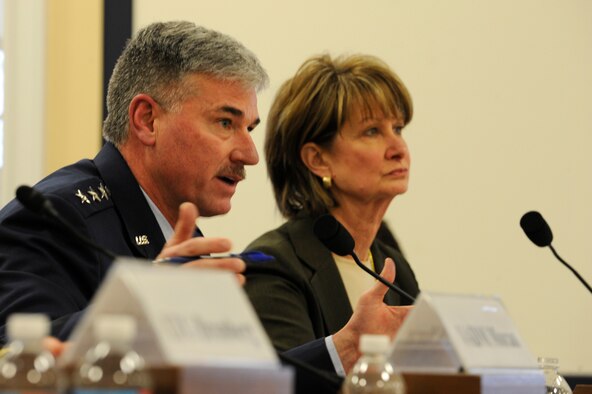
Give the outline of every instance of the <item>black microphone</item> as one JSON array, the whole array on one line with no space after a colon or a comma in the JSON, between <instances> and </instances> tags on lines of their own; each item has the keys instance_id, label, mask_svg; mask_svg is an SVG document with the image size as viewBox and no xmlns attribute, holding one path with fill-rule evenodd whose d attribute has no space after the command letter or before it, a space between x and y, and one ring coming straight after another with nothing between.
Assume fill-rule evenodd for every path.
<instances>
[{"instance_id":1,"label":"black microphone","mask_svg":"<svg viewBox=\"0 0 592 394\"><path fill-rule=\"evenodd\" d=\"M341 256L351 255L358 266L390 289L408 298L410 301L415 302L415 298L394 284L386 280L363 264L354 251L355 241L345 227L330 214L326 214L319 217L315 222L313 230L317 238L330 250L334 253Z\"/></svg>"},{"instance_id":2,"label":"black microphone","mask_svg":"<svg viewBox=\"0 0 592 394\"><path fill-rule=\"evenodd\" d=\"M535 211L530 211L523 215L520 221L520 225L527 236L533 243L540 247L550 246L553 239L553 235L551 230L547 223L539 212Z\"/></svg>"},{"instance_id":3,"label":"black microphone","mask_svg":"<svg viewBox=\"0 0 592 394\"><path fill-rule=\"evenodd\" d=\"M64 219L54 207L50 200L46 198L43 194L29 186L23 185L16 189L16 197L19 202L28 209L37 214L44 215L56 221L75 238L85 245L100 252L111 259L115 259L117 256L113 253L80 234L78 232L68 221Z\"/></svg>"},{"instance_id":4,"label":"black microphone","mask_svg":"<svg viewBox=\"0 0 592 394\"><path fill-rule=\"evenodd\" d=\"M592 287L582 278L580 274L558 255L555 249L551 244L553 237L552 231L547 223L540 213L536 211L530 211L523 215L520 221L520 225L527 236L533 243L540 247L549 247L556 258L562 263L581 281L588 290L592 293Z\"/></svg>"}]
</instances>

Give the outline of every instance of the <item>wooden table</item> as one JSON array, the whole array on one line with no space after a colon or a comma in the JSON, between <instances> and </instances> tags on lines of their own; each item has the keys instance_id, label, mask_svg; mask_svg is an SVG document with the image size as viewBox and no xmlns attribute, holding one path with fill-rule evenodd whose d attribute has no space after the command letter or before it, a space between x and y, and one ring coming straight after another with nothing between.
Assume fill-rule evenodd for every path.
<instances>
[{"instance_id":1,"label":"wooden table","mask_svg":"<svg viewBox=\"0 0 592 394\"><path fill-rule=\"evenodd\" d=\"M576 394L592 394L592 385L577 385L575 388L573 393Z\"/></svg>"}]
</instances>

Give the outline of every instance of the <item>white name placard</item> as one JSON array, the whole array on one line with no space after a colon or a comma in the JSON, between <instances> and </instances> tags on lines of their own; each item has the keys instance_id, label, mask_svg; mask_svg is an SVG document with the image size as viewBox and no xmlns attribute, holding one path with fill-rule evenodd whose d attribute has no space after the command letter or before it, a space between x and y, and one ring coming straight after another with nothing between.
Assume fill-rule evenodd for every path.
<instances>
[{"instance_id":1,"label":"white name placard","mask_svg":"<svg viewBox=\"0 0 592 394\"><path fill-rule=\"evenodd\" d=\"M391 360L399 369L410 371L455 372L464 370L473 374L491 370L509 369L524 370L537 368L536 359L525 346L505 308L496 296L442 294L422 292L418 298L413 309L397 334L391 355Z\"/></svg>"},{"instance_id":2,"label":"white name placard","mask_svg":"<svg viewBox=\"0 0 592 394\"><path fill-rule=\"evenodd\" d=\"M94 342L92 324L96 316L103 314L127 314L135 317L138 324L138 333L134 347L146 360L149 365L157 366L162 365L257 365L268 367L279 365L276 354L254 311L243 290L232 273L216 270L183 268L174 266L155 266L147 261L125 258L121 258L115 261L101 287L71 336L72 345L60 359L66 365L79 359Z\"/></svg>"}]
</instances>

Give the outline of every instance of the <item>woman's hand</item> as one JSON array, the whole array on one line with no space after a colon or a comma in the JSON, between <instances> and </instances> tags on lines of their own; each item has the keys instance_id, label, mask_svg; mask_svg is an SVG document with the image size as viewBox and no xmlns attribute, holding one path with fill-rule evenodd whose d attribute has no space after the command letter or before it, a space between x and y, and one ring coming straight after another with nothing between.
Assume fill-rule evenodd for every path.
<instances>
[{"instance_id":1,"label":"woman's hand","mask_svg":"<svg viewBox=\"0 0 592 394\"><path fill-rule=\"evenodd\" d=\"M382 334L387 335L392 339L396 334L412 307L413 306L387 306L383 300L388 288L378 281L360 297L352 316L346 325L333 336L333 341L346 373L351 369L360 356L359 349L359 339L362 334ZM380 276L392 283L395 278L395 264L391 258L387 258Z\"/></svg>"}]
</instances>

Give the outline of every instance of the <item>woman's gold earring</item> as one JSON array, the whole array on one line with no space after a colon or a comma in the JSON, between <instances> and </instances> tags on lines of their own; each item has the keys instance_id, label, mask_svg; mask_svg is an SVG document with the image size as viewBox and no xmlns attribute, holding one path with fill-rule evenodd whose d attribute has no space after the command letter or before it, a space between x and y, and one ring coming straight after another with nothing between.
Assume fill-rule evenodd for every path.
<instances>
[{"instance_id":1,"label":"woman's gold earring","mask_svg":"<svg viewBox=\"0 0 592 394\"><path fill-rule=\"evenodd\" d=\"M330 189L332 185L332 180L331 176L323 176L322 178L322 182L325 189Z\"/></svg>"}]
</instances>

